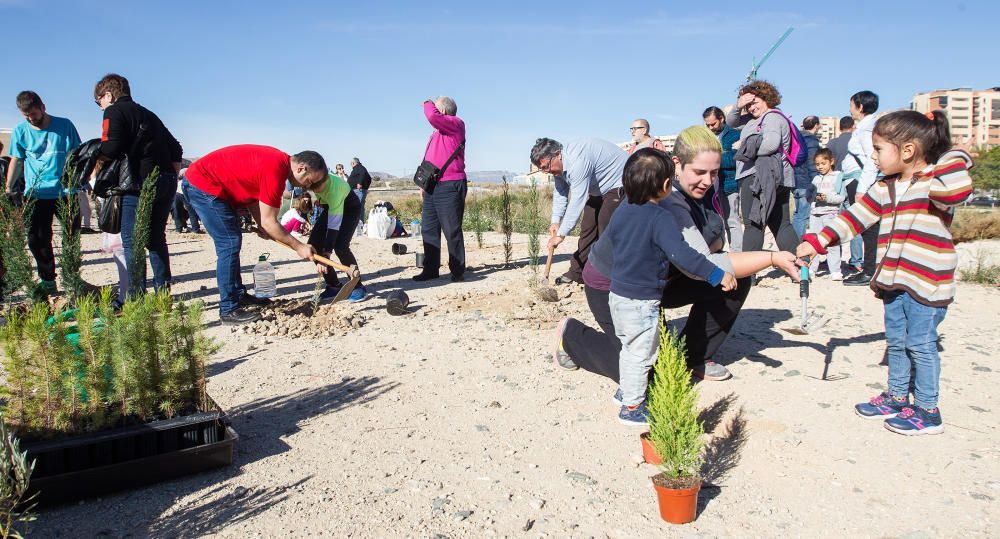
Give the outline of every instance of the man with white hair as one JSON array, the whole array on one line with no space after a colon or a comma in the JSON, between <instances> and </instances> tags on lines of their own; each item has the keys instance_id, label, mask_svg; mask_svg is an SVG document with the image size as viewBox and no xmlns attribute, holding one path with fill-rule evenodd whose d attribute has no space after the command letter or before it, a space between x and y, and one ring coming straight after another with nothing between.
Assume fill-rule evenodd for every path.
<instances>
[{"instance_id":1,"label":"man with white hair","mask_svg":"<svg viewBox=\"0 0 1000 539\"><path fill-rule=\"evenodd\" d=\"M666 150L662 141L655 137L653 137L649 134L650 128L650 123L646 120L641 118L633 121L630 130L630 134L633 140L627 148L628 155L631 155L640 148L651 147L665 152Z\"/></svg>"}]
</instances>

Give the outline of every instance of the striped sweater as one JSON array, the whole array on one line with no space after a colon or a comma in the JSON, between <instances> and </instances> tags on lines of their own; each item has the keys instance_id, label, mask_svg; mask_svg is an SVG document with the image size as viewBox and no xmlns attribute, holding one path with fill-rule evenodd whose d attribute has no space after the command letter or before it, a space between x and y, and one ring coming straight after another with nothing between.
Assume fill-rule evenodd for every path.
<instances>
[{"instance_id":1,"label":"striped sweater","mask_svg":"<svg viewBox=\"0 0 1000 539\"><path fill-rule=\"evenodd\" d=\"M808 234L802 239L808 242L821 254L825 254L825 247L847 242L853 237L874 224L879 223L878 251L877 258L881 260L870 285L874 291L904 290L921 303L939 308L953 302L956 290L954 275L958 260L949 228L954 215L954 207L965 201L972 192L972 181L968 172L973 160L964 152L951 150L936 163L915 174L911 181L900 181L898 176L882 178L859 200L818 234Z\"/></svg>"}]
</instances>

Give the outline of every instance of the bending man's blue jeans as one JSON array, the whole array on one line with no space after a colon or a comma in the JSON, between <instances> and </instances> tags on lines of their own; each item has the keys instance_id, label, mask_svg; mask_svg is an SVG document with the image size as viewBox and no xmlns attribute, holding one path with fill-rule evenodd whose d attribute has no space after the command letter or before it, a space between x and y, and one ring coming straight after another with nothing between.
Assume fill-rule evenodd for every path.
<instances>
[{"instance_id":1,"label":"bending man's blue jeans","mask_svg":"<svg viewBox=\"0 0 1000 539\"><path fill-rule=\"evenodd\" d=\"M799 238L804 235L808 227L811 210L811 205L809 199L809 189L802 189L796 188L793 192L795 203L795 212L792 221L792 226Z\"/></svg>"},{"instance_id":2,"label":"bending man's blue jeans","mask_svg":"<svg viewBox=\"0 0 1000 539\"><path fill-rule=\"evenodd\" d=\"M153 272L153 285L156 290L166 287L172 278L169 261L169 252L166 237L166 224L172 208L177 186L177 177L173 172L167 173L161 172L156 187L149 227L149 237L147 246L149 262ZM122 199L121 234L127 265L133 264L133 238L139 200L138 195L124 195ZM131 283L131 295L146 289L146 268L143 262L140 280Z\"/></svg>"},{"instance_id":3,"label":"bending man's blue jeans","mask_svg":"<svg viewBox=\"0 0 1000 539\"><path fill-rule=\"evenodd\" d=\"M220 297L219 308L222 316L239 308L239 300L245 289L242 284L240 270L240 252L242 244L242 233L239 214L227 201L204 192L193 185L189 185L187 196L189 202L197 211L208 234L212 237L217 257L217 267L216 274Z\"/></svg>"},{"instance_id":4,"label":"bending man's blue jeans","mask_svg":"<svg viewBox=\"0 0 1000 539\"><path fill-rule=\"evenodd\" d=\"M912 386L916 405L928 410L937 407L939 391L940 363L937 328L946 315L947 307L931 307L918 302L908 293L901 291L883 292L885 333L887 342L889 371L888 380L889 393L897 397L907 396Z\"/></svg>"}]
</instances>

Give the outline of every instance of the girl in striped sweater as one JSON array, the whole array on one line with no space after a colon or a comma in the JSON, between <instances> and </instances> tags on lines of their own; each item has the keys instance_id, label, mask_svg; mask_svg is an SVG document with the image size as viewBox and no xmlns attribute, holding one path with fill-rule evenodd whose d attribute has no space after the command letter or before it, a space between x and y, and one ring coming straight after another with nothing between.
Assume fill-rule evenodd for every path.
<instances>
[{"instance_id":1,"label":"girl in striped sweater","mask_svg":"<svg viewBox=\"0 0 1000 539\"><path fill-rule=\"evenodd\" d=\"M973 164L968 153L952 149L947 119L941 111L924 114L913 111L899 111L882 116L875 125L873 136L873 159L884 176L858 201L817 234L807 234L797 249L797 256L808 257L825 252L826 247L844 243L871 226L879 224L878 255L879 263L870 285L883 303L889 367L888 390L854 407L862 418L882 419L887 430L906 435L937 434L944 431L938 403L940 367L937 329L955 295L954 275L957 265L957 257L949 229L956 207L972 194L972 181L967 171ZM911 389L914 395L913 405L909 399Z\"/></svg>"}]
</instances>

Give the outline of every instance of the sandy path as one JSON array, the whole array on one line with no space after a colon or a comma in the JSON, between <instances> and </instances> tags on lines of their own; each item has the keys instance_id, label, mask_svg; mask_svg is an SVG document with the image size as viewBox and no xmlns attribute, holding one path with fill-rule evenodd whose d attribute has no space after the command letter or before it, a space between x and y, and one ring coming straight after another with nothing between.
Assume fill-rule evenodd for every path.
<instances>
[{"instance_id":1,"label":"sandy path","mask_svg":"<svg viewBox=\"0 0 1000 539\"><path fill-rule=\"evenodd\" d=\"M590 319L581 290L562 289L560 303L530 305L529 269L499 270L500 248L470 249L471 276L467 282L453 285L445 278L426 286L411 282L413 255L392 256L389 242L361 239L354 242L371 290L380 294L402 285L413 299L415 314L391 318L379 297L344 309L361 312L368 320L362 328L323 340L245 335L215 325L208 332L225 344L210 368L210 394L229 411L241 438L233 467L103 499L45 511L31 530L37 537L218 535L226 537L304 535L347 537L655 537L669 533L714 536L989 536L1000 515L1000 448L997 349L998 289L963 284L943 326L942 409L947 426L945 435L908 439L855 416L851 406L884 388L882 309L868 290L819 279L813 286L813 304L832 316L818 335L795 338L776 328L791 323L799 289L787 279L765 279L752 293L735 331L718 358L735 374L728 382L702 384L701 404L712 411L706 421L725 473L702 491L700 519L682 528L660 522L649 478L656 470L640 462L638 431L618 424L610 398L616 387L598 375L557 370L548 358L552 328L560 315ZM208 237L170 234L176 292L210 300L210 321L215 321L214 256ZM281 293L308 295L314 282L309 264L293 261L294 253L246 234L243 261L249 267L262 250L274 253ZM106 255L88 252L85 279L109 283L113 269ZM833 381L818 381L828 354ZM552 271L557 276L569 264L562 255ZM86 236L85 247L96 250L98 236ZM523 236L514 253L526 256Z\"/></svg>"}]
</instances>

